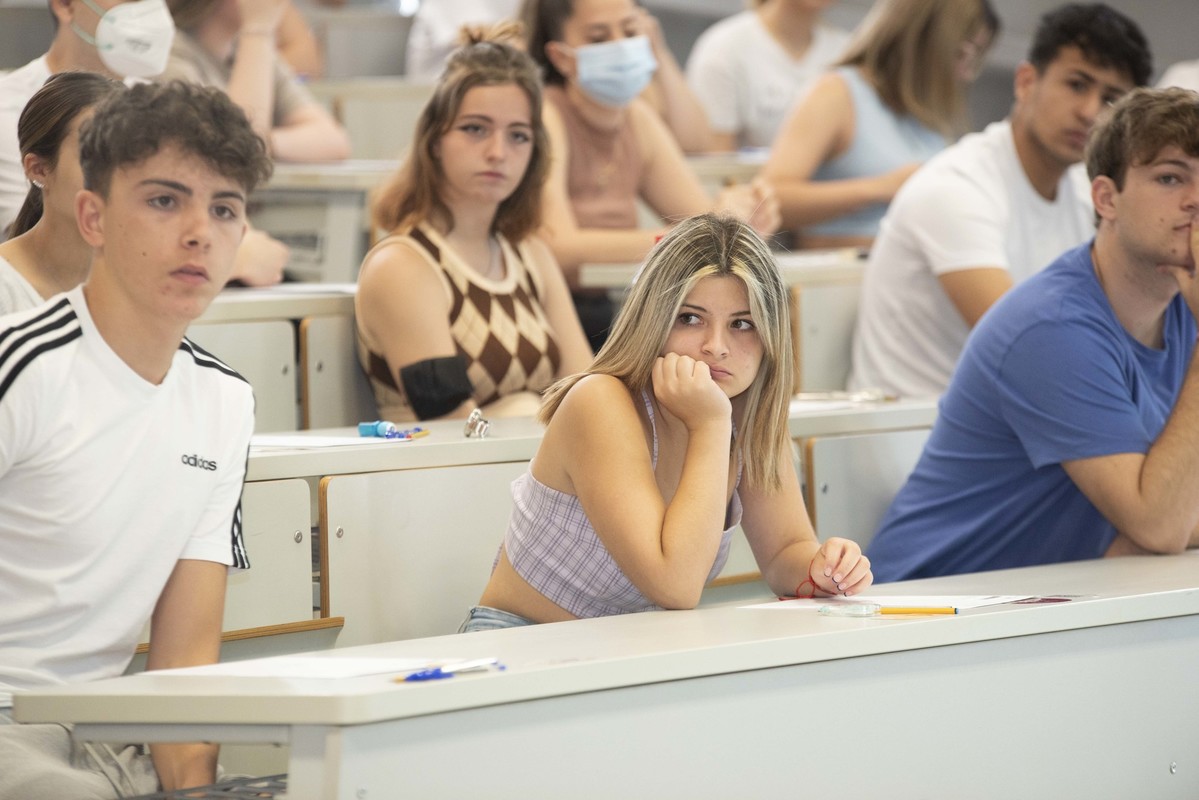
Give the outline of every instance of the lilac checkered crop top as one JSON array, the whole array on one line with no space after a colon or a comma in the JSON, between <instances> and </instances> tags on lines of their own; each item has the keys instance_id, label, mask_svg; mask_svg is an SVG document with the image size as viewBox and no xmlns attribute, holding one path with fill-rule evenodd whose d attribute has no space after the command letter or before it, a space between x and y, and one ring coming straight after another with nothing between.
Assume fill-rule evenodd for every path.
<instances>
[{"instance_id":1,"label":"lilac checkered crop top","mask_svg":"<svg viewBox=\"0 0 1199 800\"><path fill-rule=\"evenodd\" d=\"M552 489L539 482L528 471L512 483L514 507L503 546L515 571L534 588L564 609L579 618L607 616L659 609L623 573L596 534L577 497ZM727 528L722 536L718 552L707 579L711 580L719 574L727 560L733 531L741 521L742 505L735 487L726 515ZM654 411L647 394L643 394L653 434L653 468L657 466L658 444ZM739 486L742 465L739 460L737 478Z\"/></svg>"}]
</instances>

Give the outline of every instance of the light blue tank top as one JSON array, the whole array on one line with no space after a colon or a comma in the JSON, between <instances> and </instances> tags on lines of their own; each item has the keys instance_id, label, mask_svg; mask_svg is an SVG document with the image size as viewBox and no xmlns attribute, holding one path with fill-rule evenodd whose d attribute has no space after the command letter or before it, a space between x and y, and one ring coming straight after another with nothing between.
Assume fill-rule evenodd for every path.
<instances>
[{"instance_id":1,"label":"light blue tank top","mask_svg":"<svg viewBox=\"0 0 1199 800\"><path fill-rule=\"evenodd\" d=\"M910 116L900 116L885 105L875 90L855 67L841 67L834 71L846 82L849 89L855 115L854 138L845 152L821 165L812 180L827 181L876 176L915 161L922 162L946 147L948 143L944 136ZM816 235L839 236L877 236L880 222L887 208L887 203L878 203L842 217L806 227L805 232Z\"/></svg>"}]
</instances>

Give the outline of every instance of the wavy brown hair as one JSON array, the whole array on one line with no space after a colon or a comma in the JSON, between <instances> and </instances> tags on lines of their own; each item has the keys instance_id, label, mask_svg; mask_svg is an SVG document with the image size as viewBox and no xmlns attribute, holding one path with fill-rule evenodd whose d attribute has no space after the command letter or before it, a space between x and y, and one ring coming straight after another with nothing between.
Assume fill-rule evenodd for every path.
<instances>
[{"instance_id":1,"label":"wavy brown hair","mask_svg":"<svg viewBox=\"0 0 1199 800\"><path fill-rule=\"evenodd\" d=\"M80 130L80 158L85 187L107 198L114 170L145 161L165 147L173 145L183 153L196 157L218 174L238 184L248 194L272 175L272 164L263 141L252 129L244 112L221 90L181 81L171 81L164 83L139 84L111 96L97 106L93 117Z\"/></svg>"},{"instance_id":2,"label":"wavy brown hair","mask_svg":"<svg viewBox=\"0 0 1199 800\"><path fill-rule=\"evenodd\" d=\"M432 96L419 116L411 149L398 171L376 191L372 203L372 219L376 227L388 231L409 227L433 217L452 230L454 220L441 195L444 173L435 151L438 143L452 125L468 92L479 86L517 85L526 94L530 105L533 148L524 176L514 191L499 204L492 229L516 243L540 227L541 191L549 171L549 145L542 119L542 92L537 67L516 44L521 40L521 27L514 23L504 23L490 28L466 28L463 32L465 44L452 54Z\"/></svg>"}]
</instances>

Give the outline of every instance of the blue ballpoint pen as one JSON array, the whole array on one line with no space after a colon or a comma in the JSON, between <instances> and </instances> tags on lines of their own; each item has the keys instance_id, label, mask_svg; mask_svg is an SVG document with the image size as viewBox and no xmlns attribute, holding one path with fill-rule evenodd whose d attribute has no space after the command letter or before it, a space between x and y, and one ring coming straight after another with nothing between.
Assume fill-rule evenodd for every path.
<instances>
[{"instance_id":1,"label":"blue ballpoint pen","mask_svg":"<svg viewBox=\"0 0 1199 800\"><path fill-rule=\"evenodd\" d=\"M493 666L502 670L503 666L498 664L498 658L491 657L464 661L425 669L414 672L402 678L403 681L412 682L434 680L453 677L456 673L481 670Z\"/></svg>"}]
</instances>

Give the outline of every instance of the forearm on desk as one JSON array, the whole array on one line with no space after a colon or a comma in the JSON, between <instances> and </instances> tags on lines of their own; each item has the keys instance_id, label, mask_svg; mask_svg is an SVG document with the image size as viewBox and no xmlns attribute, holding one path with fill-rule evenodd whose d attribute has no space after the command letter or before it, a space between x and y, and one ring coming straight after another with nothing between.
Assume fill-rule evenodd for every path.
<instances>
[{"instance_id":1,"label":"forearm on desk","mask_svg":"<svg viewBox=\"0 0 1199 800\"><path fill-rule=\"evenodd\" d=\"M872 205L889 201L890 197L880 187L880 180L876 177L855 178L835 181L817 181L782 178L767 173L763 176L773 187L778 200L784 227L795 228L826 221L855 212Z\"/></svg>"},{"instance_id":2,"label":"forearm on desk","mask_svg":"<svg viewBox=\"0 0 1199 800\"><path fill-rule=\"evenodd\" d=\"M660 235L659 231L640 229L615 230L592 228L580 228L559 234L546 232L545 237L571 289L579 289L579 268L584 263L634 263L642 261Z\"/></svg>"}]
</instances>

